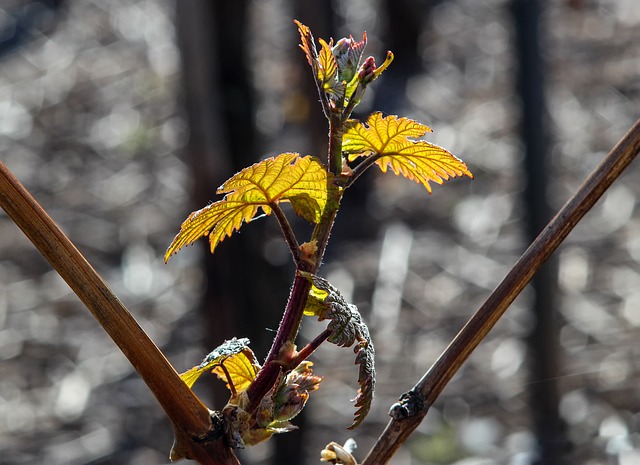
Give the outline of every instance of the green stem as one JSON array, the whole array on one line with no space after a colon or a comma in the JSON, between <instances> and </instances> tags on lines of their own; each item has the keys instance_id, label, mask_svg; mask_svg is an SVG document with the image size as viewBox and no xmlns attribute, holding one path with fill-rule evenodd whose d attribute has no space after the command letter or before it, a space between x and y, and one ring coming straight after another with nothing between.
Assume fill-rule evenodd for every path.
<instances>
[{"instance_id":1,"label":"green stem","mask_svg":"<svg viewBox=\"0 0 640 465\"><path fill-rule=\"evenodd\" d=\"M329 171L337 176L341 174L343 161L342 156L343 124L341 116L341 113L336 112L331 114L329 121L329 146L328 153Z\"/></svg>"},{"instance_id":2,"label":"green stem","mask_svg":"<svg viewBox=\"0 0 640 465\"><path fill-rule=\"evenodd\" d=\"M342 122L346 122L350 118L351 114L360 101L360 99L355 96L359 89L356 89L351 96L344 110L341 118ZM360 94L361 98L364 93L364 88ZM358 85L359 86L363 85L360 82Z\"/></svg>"},{"instance_id":3,"label":"green stem","mask_svg":"<svg viewBox=\"0 0 640 465\"><path fill-rule=\"evenodd\" d=\"M303 271L308 271L316 275L322 261L330 235L331 231L332 230L339 207L335 208L325 212L321 220L317 225L313 232L311 240L316 242L317 248L316 257L316 264L312 270L300 270ZM342 194L339 194L340 196L337 200L338 205Z\"/></svg>"}]
</instances>

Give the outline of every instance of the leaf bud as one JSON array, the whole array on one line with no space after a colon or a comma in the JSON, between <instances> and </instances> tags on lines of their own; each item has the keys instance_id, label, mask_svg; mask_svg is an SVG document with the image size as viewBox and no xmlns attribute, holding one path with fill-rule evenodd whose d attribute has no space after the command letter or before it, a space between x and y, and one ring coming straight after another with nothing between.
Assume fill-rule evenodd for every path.
<instances>
[{"instance_id":1,"label":"leaf bud","mask_svg":"<svg viewBox=\"0 0 640 465\"><path fill-rule=\"evenodd\" d=\"M364 32L362 41L357 41L351 36L348 38L343 38L337 41L336 45L332 48L332 52L335 58L338 66L338 80L349 82L353 79L357 72L362 56L365 47L367 42L366 32Z\"/></svg>"},{"instance_id":2,"label":"leaf bud","mask_svg":"<svg viewBox=\"0 0 640 465\"><path fill-rule=\"evenodd\" d=\"M346 441L343 447L335 442L329 443L321 452L321 456L320 460L324 462L328 462L332 464L357 465L356 461L352 454L353 450L356 448L355 441L351 438Z\"/></svg>"},{"instance_id":3,"label":"leaf bud","mask_svg":"<svg viewBox=\"0 0 640 465\"><path fill-rule=\"evenodd\" d=\"M358 72L358 81L365 85L371 82L375 77L376 66L374 56L368 56L363 63Z\"/></svg>"},{"instance_id":4,"label":"leaf bud","mask_svg":"<svg viewBox=\"0 0 640 465\"><path fill-rule=\"evenodd\" d=\"M323 378L313 375L312 367L312 362L304 361L295 369L288 374L283 383L278 388L274 397L274 412L273 419L277 421L290 420L300 413L304 407L309 397L309 393L317 389Z\"/></svg>"}]
</instances>

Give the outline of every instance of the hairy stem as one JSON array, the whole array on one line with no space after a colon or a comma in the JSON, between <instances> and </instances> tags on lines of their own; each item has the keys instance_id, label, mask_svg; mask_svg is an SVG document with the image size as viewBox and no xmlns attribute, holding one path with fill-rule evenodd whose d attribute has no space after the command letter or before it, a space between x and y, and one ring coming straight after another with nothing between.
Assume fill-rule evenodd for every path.
<instances>
[{"instance_id":1,"label":"hairy stem","mask_svg":"<svg viewBox=\"0 0 640 465\"><path fill-rule=\"evenodd\" d=\"M287 306L277 334L268 357L266 363L276 360L279 357L281 350L287 342L293 342L297 335L303 315L303 311L311 288L311 284L306 278L296 275L294 281Z\"/></svg>"},{"instance_id":2,"label":"hairy stem","mask_svg":"<svg viewBox=\"0 0 640 465\"><path fill-rule=\"evenodd\" d=\"M290 361L278 361L283 355L283 348L289 343L293 343L297 335L304 315L304 311L312 285L311 281L296 272L292 287L284 314L273 342L264 364L253 383L247 388L247 393L250 400L250 404L247 410L251 412L258 407L262 399L277 381L279 372L285 365L289 365ZM299 261L297 271L304 271L315 275L320 266L337 212L337 208L326 212L314 230L311 240L315 240L318 248L315 265L305 261Z\"/></svg>"},{"instance_id":3,"label":"hairy stem","mask_svg":"<svg viewBox=\"0 0 640 465\"><path fill-rule=\"evenodd\" d=\"M215 442L217 446L203 445L212 433L212 423L209 410L185 384L163 354L138 324L129 311L51 218L1 161L0 164L0 205L72 289L128 359L158 400L172 423L176 434L175 457L192 457L203 463L220 464L239 463L221 439ZM213 448L221 459L209 458L205 448Z\"/></svg>"},{"instance_id":4,"label":"hairy stem","mask_svg":"<svg viewBox=\"0 0 640 465\"><path fill-rule=\"evenodd\" d=\"M302 321L304 308L307 302L312 283L307 279L296 273L284 314L273 342L264 364L253 383L249 386L247 393L250 400L248 411L252 411L258 407L261 401L277 380L279 372L285 367L289 367L291 361L281 360L284 355L283 350L288 343L293 343L297 335ZM340 193L334 205L326 208L320 221L316 226L312 234L311 241L315 241L317 247L315 264L301 260L296 261L298 271L303 271L316 274L321 265L322 261L339 206ZM335 174L340 174L342 167L342 153L341 153L343 130L339 113L331 113L329 128L329 145L328 156L330 163L329 170ZM330 192L334 186L327 186ZM290 239L287 240L291 249Z\"/></svg>"},{"instance_id":5,"label":"hairy stem","mask_svg":"<svg viewBox=\"0 0 640 465\"><path fill-rule=\"evenodd\" d=\"M257 408L264 397L270 390L276 382L285 362L279 360L283 354L283 348L289 343L294 341L299 329L303 315L303 311L311 288L311 283L305 278L296 274L284 314L279 326L271 348L262 368L258 373L256 378L247 389L247 394L250 401L247 411L252 412ZM307 262L301 262L302 266Z\"/></svg>"},{"instance_id":6,"label":"hairy stem","mask_svg":"<svg viewBox=\"0 0 640 465\"><path fill-rule=\"evenodd\" d=\"M466 359L493 327L516 297L529 282L537 271L608 188L640 152L640 120L638 120L605 158L578 190L550 222L521 257L485 302L458 334L439 358L410 392L420 397L423 404L418 413L407 418L391 420L361 465L380 465L387 464L393 455L419 425L430 407Z\"/></svg>"}]
</instances>

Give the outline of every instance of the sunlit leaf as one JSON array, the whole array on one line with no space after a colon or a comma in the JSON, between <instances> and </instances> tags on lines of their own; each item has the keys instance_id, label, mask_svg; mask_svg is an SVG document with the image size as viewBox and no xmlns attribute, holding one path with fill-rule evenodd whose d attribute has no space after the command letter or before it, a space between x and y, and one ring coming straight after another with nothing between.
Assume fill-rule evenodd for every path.
<instances>
[{"instance_id":1,"label":"sunlit leaf","mask_svg":"<svg viewBox=\"0 0 640 465\"><path fill-rule=\"evenodd\" d=\"M211 370L228 383L227 387L232 391L240 392L248 387L255 377L260 367L255 356L249 347L249 339L245 338L234 338L226 341L206 356L200 364L181 374L180 377L190 388L204 372ZM229 380L223 370L219 369L223 363L230 376ZM229 382L233 383L233 389L229 386Z\"/></svg>"},{"instance_id":2,"label":"sunlit leaf","mask_svg":"<svg viewBox=\"0 0 640 465\"><path fill-rule=\"evenodd\" d=\"M191 214L183 223L180 230L165 254L165 261L181 248L192 243L202 236L208 236L212 254L220 242L237 230L246 222L250 222L257 215L259 207L265 214L270 215L274 205L281 202L290 202L295 212L309 222L317 223L328 203L335 202L336 187L333 178L321 161L311 156L302 157L296 153L283 153L274 158L268 158L241 171L225 182L216 192L226 194L223 199Z\"/></svg>"},{"instance_id":3,"label":"sunlit leaf","mask_svg":"<svg viewBox=\"0 0 640 465\"><path fill-rule=\"evenodd\" d=\"M230 356L222 361L212 369L212 373L215 373L221 380L225 381L228 389L232 392L240 393L248 388L255 378L260 367L254 354L250 349L246 348L241 352Z\"/></svg>"},{"instance_id":4,"label":"sunlit leaf","mask_svg":"<svg viewBox=\"0 0 640 465\"><path fill-rule=\"evenodd\" d=\"M301 38L301 42L300 47L304 52L308 62L310 66L311 65L315 72L317 72L318 54L315 45L313 36L309 27L296 20L293 21L297 26Z\"/></svg>"},{"instance_id":5,"label":"sunlit leaf","mask_svg":"<svg viewBox=\"0 0 640 465\"><path fill-rule=\"evenodd\" d=\"M352 161L362 156L373 156L377 164L384 173L390 167L396 175L400 174L421 184L431 193L430 181L440 184L451 178L464 175L473 178L465 163L443 148L425 141L420 140L416 141L408 138L419 138L432 131L429 127L407 118L401 118L393 115L385 117L378 111L369 116L365 124L354 120L348 121L348 128L344 135L342 150L348 154L348 159Z\"/></svg>"},{"instance_id":6,"label":"sunlit leaf","mask_svg":"<svg viewBox=\"0 0 640 465\"><path fill-rule=\"evenodd\" d=\"M329 293L316 287L315 285L312 285L307 302L304 309L304 316L315 316L322 320L324 319L328 309L325 304L325 300Z\"/></svg>"},{"instance_id":7,"label":"sunlit leaf","mask_svg":"<svg viewBox=\"0 0 640 465\"><path fill-rule=\"evenodd\" d=\"M319 39L319 43L321 44L321 49L318 58L319 69L318 70L318 79L322 84L325 92L331 92L331 90L337 83L338 66L335 57L332 52L331 49L333 42L327 43L324 39Z\"/></svg>"},{"instance_id":8,"label":"sunlit leaf","mask_svg":"<svg viewBox=\"0 0 640 465\"><path fill-rule=\"evenodd\" d=\"M321 321L326 319L331 320L327 328L332 331L328 341L341 347L349 347L355 344L354 351L356 355L355 363L359 365L359 372L358 381L360 386L357 395L353 401L357 409L352 424L348 429L354 429L363 421L370 409L374 394L375 386L375 365L374 361L375 351L367 326L355 305L348 303L335 287L323 278L308 274L308 279L312 280L312 287L306 307L304 311L306 315L315 316Z\"/></svg>"}]
</instances>

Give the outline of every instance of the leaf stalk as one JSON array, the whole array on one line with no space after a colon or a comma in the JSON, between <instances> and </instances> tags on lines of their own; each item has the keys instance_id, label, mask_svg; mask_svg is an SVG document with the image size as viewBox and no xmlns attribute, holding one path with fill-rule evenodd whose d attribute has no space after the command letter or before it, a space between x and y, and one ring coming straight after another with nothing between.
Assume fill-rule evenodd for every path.
<instances>
[{"instance_id":1,"label":"leaf stalk","mask_svg":"<svg viewBox=\"0 0 640 465\"><path fill-rule=\"evenodd\" d=\"M285 240L290 250L293 259L296 265L299 265L300 261L300 248L294 232L284 213L277 202L273 202L269 204L276 217L279 224Z\"/></svg>"}]
</instances>

